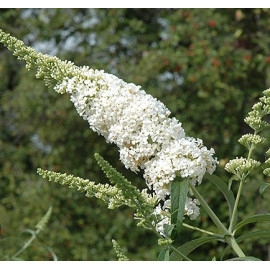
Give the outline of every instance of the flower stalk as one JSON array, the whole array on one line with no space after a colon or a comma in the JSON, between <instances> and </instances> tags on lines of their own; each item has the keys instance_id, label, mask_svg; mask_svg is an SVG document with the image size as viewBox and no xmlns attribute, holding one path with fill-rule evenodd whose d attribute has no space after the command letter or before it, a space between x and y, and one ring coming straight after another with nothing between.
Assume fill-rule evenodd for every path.
<instances>
[{"instance_id":1,"label":"flower stalk","mask_svg":"<svg viewBox=\"0 0 270 270\"><path fill-rule=\"evenodd\" d=\"M231 219L229 227L229 232L231 235L233 227L233 226L237 211L238 205L242 191L244 182L244 179L241 179L240 182L238 190L237 195L234 206Z\"/></svg>"}]
</instances>

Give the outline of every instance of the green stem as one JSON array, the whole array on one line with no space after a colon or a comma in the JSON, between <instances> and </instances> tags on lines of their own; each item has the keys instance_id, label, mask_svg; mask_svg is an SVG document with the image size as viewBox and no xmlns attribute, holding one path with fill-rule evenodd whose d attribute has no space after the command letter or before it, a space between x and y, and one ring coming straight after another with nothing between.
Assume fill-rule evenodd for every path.
<instances>
[{"instance_id":1,"label":"green stem","mask_svg":"<svg viewBox=\"0 0 270 270\"><path fill-rule=\"evenodd\" d=\"M193 226L190 225L185 223L182 223L183 226L187 228L201 232L209 235L218 237L223 238L223 236L219 234L216 234L212 232L206 230Z\"/></svg>"},{"instance_id":2,"label":"green stem","mask_svg":"<svg viewBox=\"0 0 270 270\"><path fill-rule=\"evenodd\" d=\"M232 215L229 228L229 233L232 233L232 230L236 214L238 205L242 190L244 181L245 180L241 179L238 190L236 200L234 206Z\"/></svg>"},{"instance_id":3,"label":"green stem","mask_svg":"<svg viewBox=\"0 0 270 270\"><path fill-rule=\"evenodd\" d=\"M170 244L168 247L175 251L177 253L183 258L188 261L191 261L191 259L190 259L176 248L172 245ZM151 229L156 235L159 239L164 239L156 230L156 229L151 223L150 221L148 224L151 228Z\"/></svg>"},{"instance_id":4,"label":"green stem","mask_svg":"<svg viewBox=\"0 0 270 270\"><path fill-rule=\"evenodd\" d=\"M249 151L248 155L247 160L249 160L254 149L254 146L252 145Z\"/></svg>"},{"instance_id":5,"label":"green stem","mask_svg":"<svg viewBox=\"0 0 270 270\"><path fill-rule=\"evenodd\" d=\"M239 257L245 257L245 255L244 253L239 246L234 238L231 234L221 222L217 216L215 214L207 203L200 194L195 187L190 184L190 187L193 193L199 201L202 206L207 213L213 221L218 228L224 235L224 237L228 244L230 244L235 252Z\"/></svg>"},{"instance_id":6,"label":"green stem","mask_svg":"<svg viewBox=\"0 0 270 270\"><path fill-rule=\"evenodd\" d=\"M234 222L237 211L239 200L242 192L244 181L246 177L246 176L241 179L240 178L240 182L237 194L236 200L235 202L233 211L230 223L229 230L230 235L232 232ZM250 158L255 147L253 143L252 144L249 149L247 160L250 160ZM257 133L257 131L255 131L254 134L255 136Z\"/></svg>"},{"instance_id":7,"label":"green stem","mask_svg":"<svg viewBox=\"0 0 270 270\"><path fill-rule=\"evenodd\" d=\"M233 249L239 257L246 257L244 253L234 238L235 237L232 237L228 238L227 242L231 245Z\"/></svg>"},{"instance_id":8,"label":"green stem","mask_svg":"<svg viewBox=\"0 0 270 270\"><path fill-rule=\"evenodd\" d=\"M189 184L190 188L191 189L193 193L199 201L202 206L207 213L218 228L222 233L223 234L228 234L228 230L226 228L221 222L219 219L212 210L207 203L200 194L195 187L191 184Z\"/></svg>"},{"instance_id":9,"label":"green stem","mask_svg":"<svg viewBox=\"0 0 270 270\"><path fill-rule=\"evenodd\" d=\"M25 249L29 247L30 245L35 239L37 235L40 231L41 230L36 230L33 234L31 238L26 242L24 244L22 248L15 253L12 257L13 258L15 258L22 253Z\"/></svg>"}]
</instances>

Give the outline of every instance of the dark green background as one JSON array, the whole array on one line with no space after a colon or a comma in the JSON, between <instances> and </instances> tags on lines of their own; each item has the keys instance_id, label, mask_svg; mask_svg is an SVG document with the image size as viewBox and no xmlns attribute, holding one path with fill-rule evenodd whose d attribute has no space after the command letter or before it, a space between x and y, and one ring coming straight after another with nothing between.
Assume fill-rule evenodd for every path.
<instances>
[{"instance_id":1,"label":"dark green background","mask_svg":"<svg viewBox=\"0 0 270 270\"><path fill-rule=\"evenodd\" d=\"M220 162L216 173L228 182L229 175L223 169L228 159L246 154L245 149L237 143L239 137L250 130L243 120L252 105L270 84L270 9L0 9L0 28L23 40L41 52L57 55L60 59L73 61L78 65L86 65L112 73L126 81L141 85L146 91L163 102L182 123L188 135L203 139L206 147L213 147ZM8 51L0 45L0 227L0 259L4 260L19 249L27 235L21 233L26 229L32 229L49 207L53 206L52 216L46 228L39 236L37 241L19 257L25 260L52 260L51 256L42 245L51 247L60 260L116 260L110 239L115 238L128 254L131 260L155 260L161 248L157 246L156 237L151 233L137 227L132 212L128 209L109 210L95 199L87 199L84 195L41 179L36 173L36 167L69 173L103 183L107 181L94 159L94 152L99 153L141 189L146 187L141 174L136 175L125 169L118 159L118 150L115 145L106 144L105 140L90 130L87 123L79 117L68 96L62 96L47 88ZM258 188L263 179L261 170L250 177L244 188L240 204L240 219L248 215L269 212L269 191L263 200L259 197ZM205 181L199 188L209 203L225 223L228 224L228 212L222 196L209 182ZM258 239L252 243L248 241L241 245L247 254L269 261L269 239ZM190 257L197 260L210 260L215 256L219 261L219 252L223 249L223 245L211 244L199 249ZM198 220L189 224L216 230L203 210ZM202 235L185 229L179 239L179 244ZM263 161L267 144L255 153L256 158ZM241 232L251 230L255 225L248 225ZM269 146L268 130L265 134ZM237 182L232 189L237 190ZM260 227L270 228L268 224Z\"/></svg>"}]
</instances>

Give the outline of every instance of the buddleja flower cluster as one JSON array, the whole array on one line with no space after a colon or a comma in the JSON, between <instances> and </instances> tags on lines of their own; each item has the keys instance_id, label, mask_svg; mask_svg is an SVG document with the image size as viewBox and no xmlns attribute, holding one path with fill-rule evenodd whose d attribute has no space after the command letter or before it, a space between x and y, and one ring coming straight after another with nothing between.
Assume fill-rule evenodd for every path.
<instances>
[{"instance_id":1,"label":"buddleja flower cluster","mask_svg":"<svg viewBox=\"0 0 270 270\"><path fill-rule=\"evenodd\" d=\"M113 75L84 66L80 68L69 62L63 62L57 58L35 52L32 48L25 46L22 42L0 31L1 42L16 54L19 59L25 60L29 69L35 67L37 68L37 78L44 78L46 85L53 86L55 91L59 93L68 93L74 105L80 116L87 120L92 130L105 137L106 141L117 145L120 153L120 159L125 167L135 172L144 170L144 178L149 188L153 190L161 204L155 209L155 213L161 217L162 221L158 226L170 222L167 215L163 215L161 211L169 212L170 206L170 184L176 177L189 178L193 185L200 184L205 172L212 174L218 161L213 157L214 153L213 149L208 150L203 144L202 140L187 137L181 124L177 119L169 117L170 112L165 105L132 83L127 83ZM191 219L195 219L199 214L198 201L188 197L186 204L186 213Z\"/></svg>"},{"instance_id":2,"label":"buddleja flower cluster","mask_svg":"<svg viewBox=\"0 0 270 270\"><path fill-rule=\"evenodd\" d=\"M115 76L101 71L83 68L80 75L72 78L65 77L60 85L54 88L59 92L66 92L70 94L71 99L80 115L89 122L91 128L106 138L107 142L114 143L119 147L120 159L127 168L137 172L142 168L144 171L144 177L149 188L153 189L156 195L159 200L165 201L164 207L169 209L170 203L166 199L169 194L169 184L178 175L182 178L189 178L194 183L200 183L205 172L212 173L215 168L216 160L211 157L214 153L213 149L209 150L204 146L201 140L185 137L185 133L179 121L174 118L169 118L170 112L163 104L132 83L126 83ZM191 217L196 218L197 209L195 203L191 210L188 202L187 207Z\"/></svg>"}]
</instances>

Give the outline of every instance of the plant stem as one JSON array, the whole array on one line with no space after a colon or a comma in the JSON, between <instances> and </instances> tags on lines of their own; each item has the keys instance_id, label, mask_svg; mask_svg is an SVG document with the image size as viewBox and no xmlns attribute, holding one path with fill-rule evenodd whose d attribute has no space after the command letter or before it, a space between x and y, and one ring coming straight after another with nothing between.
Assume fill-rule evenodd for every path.
<instances>
[{"instance_id":1,"label":"plant stem","mask_svg":"<svg viewBox=\"0 0 270 270\"><path fill-rule=\"evenodd\" d=\"M182 223L183 226L190 229L194 230L199 231L201 232L209 235L218 237L223 238L223 236L219 234L216 234L212 232L206 230L193 226L190 225L185 223Z\"/></svg>"},{"instance_id":2,"label":"plant stem","mask_svg":"<svg viewBox=\"0 0 270 270\"><path fill-rule=\"evenodd\" d=\"M191 259L190 259L176 248L172 245L170 244L168 247L175 251L177 253L183 258L188 261L191 261ZM149 222L149 227L150 225L151 229L156 235L159 239L164 239L156 230L154 226L150 223Z\"/></svg>"},{"instance_id":3,"label":"plant stem","mask_svg":"<svg viewBox=\"0 0 270 270\"><path fill-rule=\"evenodd\" d=\"M228 235L228 230L226 228L221 222L219 219L212 210L207 203L200 194L195 187L191 184L189 184L190 188L191 189L193 193L199 201L202 206L207 213L210 217L221 232L226 235L227 233Z\"/></svg>"},{"instance_id":4,"label":"plant stem","mask_svg":"<svg viewBox=\"0 0 270 270\"><path fill-rule=\"evenodd\" d=\"M27 248L28 248L33 241L33 239L34 241L36 237L40 230L36 230L28 241L24 243L23 247L15 253L12 257L13 258L15 258L20 254Z\"/></svg>"},{"instance_id":5,"label":"plant stem","mask_svg":"<svg viewBox=\"0 0 270 270\"><path fill-rule=\"evenodd\" d=\"M224 238L228 244L230 244L235 252L239 257L245 257L245 255L244 253L239 246L233 236L226 228L215 214L210 207L197 190L194 186L190 184L190 187L193 193L199 201L204 209L213 221L224 236Z\"/></svg>"},{"instance_id":6,"label":"plant stem","mask_svg":"<svg viewBox=\"0 0 270 270\"><path fill-rule=\"evenodd\" d=\"M241 179L238 190L236 200L234 206L232 215L229 228L229 233L232 233L232 229L234 222L234 221L236 214L238 205L242 190L244 181L245 180Z\"/></svg>"},{"instance_id":7,"label":"plant stem","mask_svg":"<svg viewBox=\"0 0 270 270\"><path fill-rule=\"evenodd\" d=\"M240 180L239 188L238 189L237 196L235 202L233 211L230 223L229 230L230 235L232 232L234 222L236 214L239 201L243 187L244 181L246 177L246 176L241 179ZM247 160L250 160L250 158L254 149L254 145L253 142L249 149ZM255 131L254 134L255 136L257 133L257 131Z\"/></svg>"},{"instance_id":8,"label":"plant stem","mask_svg":"<svg viewBox=\"0 0 270 270\"><path fill-rule=\"evenodd\" d=\"M229 238L228 238L227 242L231 245L233 249L239 257L246 257L244 253L236 241L233 236Z\"/></svg>"}]
</instances>

